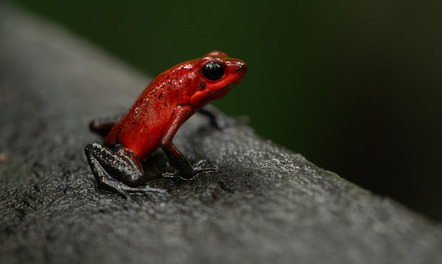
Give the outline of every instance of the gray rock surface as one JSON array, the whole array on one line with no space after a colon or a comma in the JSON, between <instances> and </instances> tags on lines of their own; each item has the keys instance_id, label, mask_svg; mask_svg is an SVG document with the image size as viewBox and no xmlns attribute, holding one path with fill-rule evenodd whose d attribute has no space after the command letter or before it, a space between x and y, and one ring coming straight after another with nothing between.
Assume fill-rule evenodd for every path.
<instances>
[{"instance_id":1,"label":"gray rock surface","mask_svg":"<svg viewBox=\"0 0 442 264\"><path fill-rule=\"evenodd\" d=\"M158 174L167 167L165 156L160 151L145 164L152 177L151 185L168 189L168 193L135 196L132 202L125 201L118 195L97 190L83 153L86 143L101 140L88 131L87 124L91 119L120 113L126 110L150 80L84 41L53 25L2 4L0 10L0 155L0 263L306 263L442 263L442 228L388 199L375 196L332 173L319 168L302 157L255 135L247 126L230 127L223 132L210 128L206 119L196 115L181 130L174 141L191 160L205 159L221 168L220 173L203 175L190 182L158 178Z\"/></svg>"}]
</instances>

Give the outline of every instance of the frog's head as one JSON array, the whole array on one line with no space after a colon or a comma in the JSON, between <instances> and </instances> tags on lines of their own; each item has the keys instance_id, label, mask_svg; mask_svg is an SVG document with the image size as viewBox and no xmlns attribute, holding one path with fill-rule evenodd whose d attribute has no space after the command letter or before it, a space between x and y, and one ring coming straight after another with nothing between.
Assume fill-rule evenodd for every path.
<instances>
[{"instance_id":1,"label":"frog's head","mask_svg":"<svg viewBox=\"0 0 442 264\"><path fill-rule=\"evenodd\" d=\"M199 79L199 83L198 87L191 98L191 103L195 108L199 108L211 101L222 97L226 95L234 85L240 82L246 72L246 64L243 60L228 57L225 53L218 51L211 51L202 58L200 60L198 64L197 73Z\"/></svg>"}]
</instances>

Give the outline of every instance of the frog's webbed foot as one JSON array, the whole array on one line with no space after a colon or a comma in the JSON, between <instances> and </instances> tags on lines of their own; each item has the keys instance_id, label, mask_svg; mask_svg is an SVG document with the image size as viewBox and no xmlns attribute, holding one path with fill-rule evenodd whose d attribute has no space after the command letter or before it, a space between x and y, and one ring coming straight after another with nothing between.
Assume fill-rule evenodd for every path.
<instances>
[{"instance_id":1,"label":"frog's webbed foot","mask_svg":"<svg viewBox=\"0 0 442 264\"><path fill-rule=\"evenodd\" d=\"M136 187L131 187L124 184L112 178L102 167L98 169L100 180L97 180L99 189L101 189L110 191L118 194L127 200L131 200L130 194L134 194L136 193L140 194L152 192L163 193L167 193L166 189L154 188L147 185Z\"/></svg>"},{"instance_id":2,"label":"frog's webbed foot","mask_svg":"<svg viewBox=\"0 0 442 264\"><path fill-rule=\"evenodd\" d=\"M140 193L153 192L166 193L164 189L153 188L146 185L142 185L145 181L145 177L139 161L129 152L120 151L116 153L108 148L96 143L91 143L84 149L89 163L99 187L100 188L117 193L127 200L130 200L130 193Z\"/></svg>"},{"instance_id":3,"label":"frog's webbed foot","mask_svg":"<svg viewBox=\"0 0 442 264\"><path fill-rule=\"evenodd\" d=\"M219 167L215 165L216 166L207 166L207 161L205 160L201 160L196 163L192 165L193 172L191 174L187 173L183 173L183 172L179 170L175 170L174 172L167 172L162 174L162 177L171 178L179 178L183 180L191 180L196 176L199 174L209 172L219 172Z\"/></svg>"},{"instance_id":4,"label":"frog's webbed foot","mask_svg":"<svg viewBox=\"0 0 442 264\"><path fill-rule=\"evenodd\" d=\"M235 118L227 116L226 114L222 113L219 109L214 106L210 104L209 104L200 109L199 110L200 113L206 116L210 119L210 124L214 127L221 130L226 128L228 127L240 125L247 125L250 119L246 116L235 117Z\"/></svg>"},{"instance_id":5,"label":"frog's webbed foot","mask_svg":"<svg viewBox=\"0 0 442 264\"><path fill-rule=\"evenodd\" d=\"M137 193L146 193L151 192L166 193L167 191L163 189L148 187L150 186L131 187L124 184L116 180L109 175L101 166L102 165L97 164L97 172L96 177L99 189L107 190L118 194L127 200L131 200L130 194Z\"/></svg>"}]
</instances>

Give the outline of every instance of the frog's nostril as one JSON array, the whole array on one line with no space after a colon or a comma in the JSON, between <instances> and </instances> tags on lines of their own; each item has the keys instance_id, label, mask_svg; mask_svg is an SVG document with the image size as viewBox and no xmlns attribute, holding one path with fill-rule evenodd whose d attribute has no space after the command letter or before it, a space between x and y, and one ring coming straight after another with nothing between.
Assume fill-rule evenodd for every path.
<instances>
[{"instance_id":1,"label":"frog's nostril","mask_svg":"<svg viewBox=\"0 0 442 264\"><path fill-rule=\"evenodd\" d=\"M237 71L238 73L239 71L239 73L243 71L244 67L243 65L239 65Z\"/></svg>"}]
</instances>

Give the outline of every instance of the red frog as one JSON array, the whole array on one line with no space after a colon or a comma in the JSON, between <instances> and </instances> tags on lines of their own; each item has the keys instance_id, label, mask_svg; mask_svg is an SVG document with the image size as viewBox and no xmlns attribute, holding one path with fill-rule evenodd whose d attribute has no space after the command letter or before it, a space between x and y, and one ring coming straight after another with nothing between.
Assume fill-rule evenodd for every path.
<instances>
[{"instance_id":1,"label":"red frog","mask_svg":"<svg viewBox=\"0 0 442 264\"><path fill-rule=\"evenodd\" d=\"M148 87L144 90L131 109L121 118L115 118L93 121L90 125L91 130L104 136L104 144L92 143L86 146L85 151L88 162L100 187L116 192L129 200L129 193L140 192L165 192L164 190L150 187L146 185L147 178L140 163L160 147L169 159L171 165L178 170L174 173L165 173L164 176L174 176L189 179L202 172L216 171L218 167L204 167L204 161L200 161L192 165L175 146L172 141L176 133L183 123L197 111L207 115L211 118L212 123L216 125L217 114L209 108L201 108L209 102L225 96L233 86L241 81L246 71L246 64L241 60L228 57L225 53L218 51L212 51L201 58L190 60L176 65L157 76Z\"/></svg>"}]
</instances>

